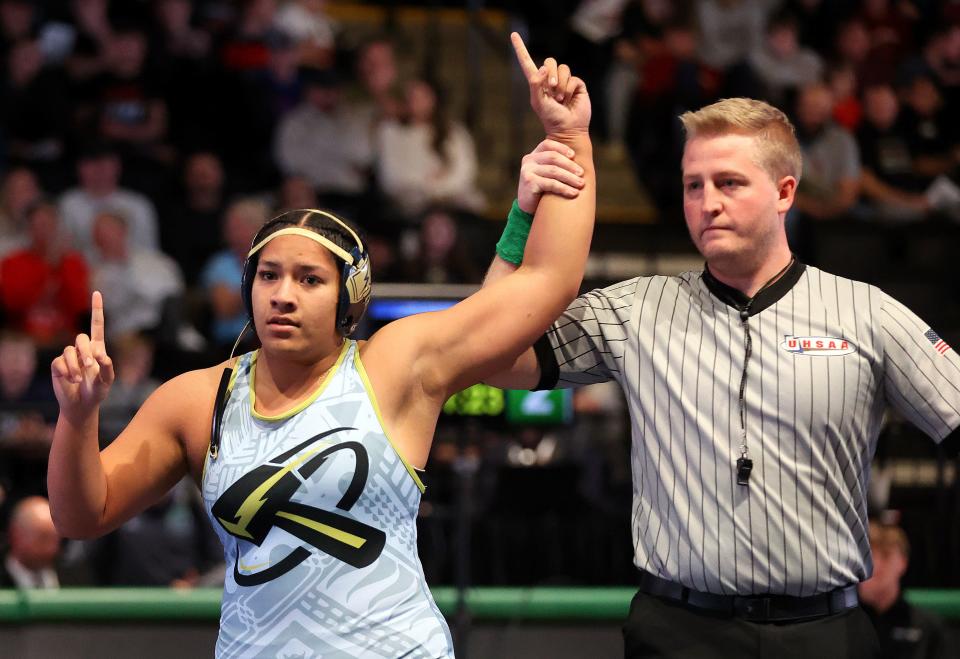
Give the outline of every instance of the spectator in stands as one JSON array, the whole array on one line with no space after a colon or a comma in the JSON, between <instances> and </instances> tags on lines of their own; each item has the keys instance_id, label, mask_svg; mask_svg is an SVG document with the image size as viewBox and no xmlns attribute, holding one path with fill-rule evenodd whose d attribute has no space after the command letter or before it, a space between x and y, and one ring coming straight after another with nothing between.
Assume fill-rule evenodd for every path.
<instances>
[{"instance_id":1,"label":"spectator in stands","mask_svg":"<svg viewBox=\"0 0 960 659\"><path fill-rule=\"evenodd\" d=\"M395 49L387 38L376 38L365 43L359 50L356 66L356 76L359 82L360 98L351 99L351 112L362 116L373 135L380 122L386 119L396 119L401 116L403 105Z\"/></svg>"},{"instance_id":2,"label":"spectator in stands","mask_svg":"<svg viewBox=\"0 0 960 659\"><path fill-rule=\"evenodd\" d=\"M158 250L135 247L130 244L127 219L120 212L102 211L95 217L93 230L96 253L91 263L93 288L102 292L105 300L104 311L110 322L111 338L128 333L157 331L163 320L164 312L173 300L180 298L184 292L183 277L177 264L168 256Z\"/></svg>"},{"instance_id":3,"label":"spectator in stands","mask_svg":"<svg viewBox=\"0 0 960 659\"><path fill-rule=\"evenodd\" d=\"M49 441L49 431L38 432L36 422L52 424L56 419L55 400L51 383L45 371L37 372L37 346L30 336L5 329L0 335L0 407L6 415L9 411L14 416L4 416L0 422L0 432L7 443L13 438L33 439L32 434L43 436ZM47 430L52 431L52 426Z\"/></svg>"},{"instance_id":4,"label":"spectator in stands","mask_svg":"<svg viewBox=\"0 0 960 659\"><path fill-rule=\"evenodd\" d=\"M914 66L931 74L944 94L947 106L950 110L954 110L960 106L960 24L954 23L947 23L936 27L924 45L918 62L913 62Z\"/></svg>"},{"instance_id":5,"label":"spectator in stands","mask_svg":"<svg viewBox=\"0 0 960 659\"><path fill-rule=\"evenodd\" d=\"M931 183L939 176L952 174L958 165L957 149L960 144L960 131L957 127L955 117L947 114L942 94L931 77L922 73L913 76L903 89L902 98L904 102L903 113L903 121L904 131L910 147L914 170L926 185Z\"/></svg>"},{"instance_id":6,"label":"spectator in stands","mask_svg":"<svg viewBox=\"0 0 960 659\"><path fill-rule=\"evenodd\" d=\"M277 32L268 38L269 56L267 68L255 77L263 98L261 103L265 104L271 125L276 125L282 117L295 108L301 100L303 85L297 47L292 37L283 32Z\"/></svg>"},{"instance_id":7,"label":"spectator in stands","mask_svg":"<svg viewBox=\"0 0 960 659\"><path fill-rule=\"evenodd\" d=\"M158 43L154 46L162 60L177 62L179 65L196 66L209 55L211 48L211 35L207 32L197 28L192 24L193 10L193 0L158 0L154 6L157 25L159 30Z\"/></svg>"},{"instance_id":8,"label":"spectator in stands","mask_svg":"<svg viewBox=\"0 0 960 659\"><path fill-rule=\"evenodd\" d=\"M17 503L13 510L8 531L9 547L5 555L0 575L0 588L14 587L20 589L55 589L60 587L60 582L57 572L57 560L60 553L60 545L61 539L53 523L47 499L41 497L28 497Z\"/></svg>"},{"instance_id":9,"label":"spectator in stands","mask_svg":"<svg viewBox=\"0 0 960 659\"><path fill-rule=\"evenodd\" d=\"M924 182L915 170L909 141L901 120L899 100L891 86L884 84L869 86L864 92L864 120L857 134L862 162L861 192L871 217L887 221L914 221L924 218L932 207L924 193Z\"/></svg>"},{"instance_id":10,"label":"spectator in stands","mask_svg":"<svg viewBox=\"0 0 960 659\"><path fill-rule=\"evenodd\" d=\"M154 5L155 22L150 47L151 59L161 79L168 111L169 140L179 153L189 153L197 149L199 144L211 144L211 134L215 132L222 118L216 81L216 71L211 56L213 38L209 32L193 25L194 3L190 0L158 0Z\"/></svg>"},{"instance_id":11,"label":"spectator in stands","mask_svg":"<svg viewBox=\"0 0 960 659\"><path fill-rule=\"evenodd\" d=\"M44 66L44 55L39 41L21 41L13 46L6 62L7 76L1 88L0 106L9 159L13 164L31 167L44 180L49 188L63 185L67 176L63 159L69 132L68 98L64 79L59 68Z\"/></svg>"},{"instance_id":12,"label":"spectator in stands","mask_svg":"<svg viewBox=\"0 0 960 659\"><path fill-rule=\"evenodd\" d=\"M749 65L760 86L763 97L771 103L781 106L790 99L789 94L804 86L819 81L822 75L823 64L819 56L811 49L801 46L799 42L797 20L792 14L782 12L772 17L766 28L763 44L749 55Z\"/></svg>"},{"instance_id":13,"label":"spectator in stands","mask_svg":"<svg viewBox=\"0 0 960 659\"><path fill-rule=\"evenodd\" d=\"M29 168L19 167L7 172L0 187L0 257L4 256L11 251L24 247L27 243L27 231L26 210L41 197L42 193L36 177Z\"/></svg>"},{"instance_id":14,"label":"spectator in stands","mask_svg":"<svg viewBox=\"0 0 960 659\"><path fill-rule=\"evenodd\" d=\"M406 255L403 269L404 277L407 281L431 283L479 283L481 276L480 267L471 259L464 240L453 214L442 208L433 208L425 212L416 235L417 241L416 250Z\"/></svg>"},{"instance_id":15,"label":"spectator in stands","mask_svg":"<svg viewBox=\"0 0 960 659\"><path fill-rule=\"evenodd\" d=\"M647 56L642 59L639 84L632 109L627 131L627 148L639 180L650 193L657 207L666 215L680 212L682 188L676 184L675 172L679 170L683 145L683 137L677 117L685 111L698 109L718 95L721 83L721 74L704 66L697 56L697 35L692 25L683 19L665 25L661 42L654 45Z\"/></svg>"},{"instance_id":16,"label":"spectator in stands","mask_svg":"<svg viewBox=\"0 0 960 659\"><path fill-rule=\"evenodd\" d=\"M388 120L381 124L377 140L377 177L382 190L407 221L411 221L430 206L441 205L458 210L476 212L483 208L484 200L477 187L477 158L473 138L464 125L448 117L447 110L435 86L424 79L410 81L406 86L404 121Z\"/></svg>"},{"instance_id":17,"label":"spectator in stands","mask_svg":"<svg viewBox=\"0 0 960 659\"><path fill-rule=\"evenodd\" d=\"M287 0L278 10L274 19L274 28L284 33L292 39L296 47L297 60L301 66L325 69L334 65L335 47L335 25L325 12L326 0Z\"/></svg>"},{"instance_id":18,"label":"spectator in stands","mask_svg":"<svg viewBox=\"0 0 960 659\"><path fill-rule=\"evenodd\" d=\"M272 31L276 10L276 0L241 0L238 18L231 34L228 35L220 50L220 56L223 67L228 71L242 73L250 73L266 69L269 58L267 41Z\"/></svg>"},{"instance_id":19,"label":"spectator in stands","mask_svg":"<svg viewBox=\"0 0 960 659\"><path fill-rule=\"evenodd\" d=\"M150 394L160 386L160 382L152 377L155 353L154 342L142 334L129 333L116 337L110 345L115 357L116 380L109 394L102 405L99 432L101 446L105 446L118 436Z\"/></svg>"},{"instance_id":20,"label":"spectator in stands","mask_svg":"<svg viewBox=\"0 0 960 659\"><path fill-rule=\"evenodd\" d=\"M834 59L836 64L851 67L855 72L857 79L863 83L869 80L875 81L878 77L871 66L869 59L871 45L869 33L862 20L850 19L843 22L837 29L834 46Z\"/></svg>"},{"instance_id":21,"label":"spectator in stands","mask_svg":"<svg viewBox=\"0 0 960 659\"><path fill-rule=\"evenodd\" d=\"M848 6L844 3L831 2L827 0L787 0L785 4L797 19L799 37L800 43L823 55L829 54L834 41L836 31L840 22L839 17L849 12Z\"/></svg>"},{"instance_id":22,"label":"spectator in stands","mask_svg":"<svg viewBox=\"0 0 960 659\"><path fill-rule=\"evenodd\" d=\"M222 157L230 179L246 190L260 190L276 185L278 177L275 160L271 152L276 127L269 100L264 97L259 78L268 73L270 62L270 44L277 34L273 24L277 5L276 0L243 0L233 3L223 3L220 11L237 11L236 20L230 22L225 33L218 38L218 63L206 87L215 91L202 91L200 96L216 105L215 112L203 118L211 122L208 135L200 136L208 144L212 137L214 147ZM224 99L229 99L229 111L223 112ZM184 111L192 113L192 108L188 105Z\"/></svg>"},{"instance_id":23,"label":"spectator in stands","mask_svg":"<svg viewBox=\"0 0 960 659\"><path fill-rule=\"evenodd\" d=\"M295 175L286 177L281 184L275 211L280 212L301 208L317 208L319 204L316 193L308 180L304 177Z\"/></svg>"},{"instance_id":24,"label":"spectator in stands","mask_svg":"<svg viewBox=\"0 0 960 659\"><path fill-rule=\"evenodd\" d=\"M58 409L51 382L46 369L37 369L37 348L30 336L5 330L0 336L0 482L13 499L46 494L46 475L47 459L53 435Z\"/></svg>"},{"instance_id":25,"label":"spectator in stands","mask_svg":"<svg viewBox=\"0 0 960 659\"><path fill-rule=\"evenodd\" d=\"M173 257L180 267L188 286L194 285L204 264L220 248L222 232L219 224L227 204L227 184L222 161L218 155L210 151L199 151L187 156L182 167L183 174L176 191L170 195L160 223L160 238L163 252Z\"/></svg>"},{"instance_id":26,"label":"spectator in stands","mask_svg":"<svg viewBox=\"0 0 960 659\"><path fill-rule=\"evenodd\" d=\"M91 135L110 143L118 152L124 162L127 182L133 187L151 194L156 194L173 157L168 140L168 110L160 80L155 73L146 67L148 42L145 34L140 28L126 27L115 30L106 42L106 70L91 82L88 109ZM81 129L85 126L81 115Z\"/></svg>"},{"instance_id":27,"label":"spectator in stands","mask_svg":"<svg viewBox=\"0 0 960 659\"><path fill-rule=\"evenodd\" d=\"M805 86L799 93L796 109L796 130L803 157L803 172L787 222L788 239L792 250L806 262L816 262L817 229L814 223L846 218L858 200L861 175L860 159L856 141L850 133L832 121L834 102L830 87L820 82Z\"/></svg>"},{"instance_id":28,"label":"spectator in stands","mask_svg":"<svg viewBox=\"0 0 960 659\"><path fill-rule=\"evenodd\" d=\"M304 77L304 100L282 119L277 129L274 150L277 163L284 176L299 175L305 177L316 189L324 206L347 216L357 216L368 188L371 167L373 160L373 148L367 126L363 117L355 113L342 102L342 85L338 75L332 70L311 72Z\"/></svg>"},{"instance_id":29,"label":"spectator in stands","mask_svg":"<svg viewBox=\"0 0 960 659\"><path fill-rule=\"evenodd\" d=\"M366 245L370 254L371 270L377 281L390 282L408 282L407 277L402 273L403 265L398 254L396 241L377 234L368 234Z\"/></svg>"},{"instance_id":30,"label":"spectator in stands","mask_svg":"<svg viewBox=\"0 0 960 659\"><path fill-rule=\"evenodd\" d=\"M675 4L658 0L641 2L631 2L624 8L621 20L621 30L613 45L613 58L604 88L607 105L607 131L606 158L617 162L626 160L626 142L630 108L638 84L640 67L645 60L661 51L663 47L663 31L666 26L676 21L683 8Z\"/></svg>"},{"instance_id":31,"label":"spectator in stands","mask_svg":"<svg viewBox=\"0 0 960 659\"><path fill-rule=\"evenodd\" d=\"M699 56L705 64L713 69L723 71L743 63L752 52L759 48L763 40L770 4L761 0L703 0L695 5L696 18L699 31Z\"/></svg>"},{"instance_id":32,"label":"spectator in stands","mask_svg":"<svg viewBox=\"0 0 960 659\"><path fill-rule=\"evenodd\" d=\"M821 82L804 86L797 99L796 126L804 162L803 174L796 195L794 208L801 214L815 220L834 220L844 217L857 201L861 174L859 153L856 142L851 134L832 120L834 101L831 89Z\"/></svg>"},{"instance_id":33,"label":"spectator in stands","mask_svg":"<svg viewBox=\"0 0 960 659\"><path fill-rule=\"evenodd\" d=\"M213 256L207 263L199 279L208 299L213 316L210 335L219 348L229 350L245 326L247 318L240 296L240 288L243 264L251 247L253 237L270 215L270 209L261 201L251 198L246 198L235 202L229 206L225 214L223 224L224 242L228 247Z\"/></svg>"},{"instance_id":34,"label":"spectator in stands","mask_svg":"<svg viewBox=\"0 0 960 659\"><path fill-rule=\"evenodd\" d=\"M67 238L62 230L57 207L42 199L27 210L29 242L27 247L10 254L0 262L0 300L7 327L26 333L42 347L61 344L80 331L80 317L88 312L90 296L87 265L80 253L71 249Z\"/></svg>"},{"instance_id":35,"label":"spectator in stands","mask_svg":"<svg viewBox=\"0 0 960 659\"><path fill-rule=\"evenodd\" d=\"M60 210L64 226L72 235L73 245L87 255L93 255L92 225L98 211L107 210L122 213L127 220L131 246L156 250L158 244L156 211L151 201L144 195L119 186L122 165L120 156L113 148L105 144L91 144L78 158L77 167L79 186L66 191L60 199Z\"/></svg>"},{"instance_id":36,"label":"spectator in stands","mask_svg":"<svg viewBox=\"0 0 960 659\"><path fill-rule=\"evenodd\" d=\"M19 43L31 41L35 37L36 29L36 9L33 3L27 0L1 0L0 5L0 60L5 60L14 46Z\"/></svg>"},{"instance_id":37,"label":"spectator in stands","mask_svg":"<svg viewBox=\"0 0 960 659\"><path fill-rule=\"evenodd\" d=\"M4 461L21 473L12 476L14 481L20 481L20 492L35 493L42 491L43 474L57 414L57 406L52 387L46 372L37 370L37 346L29 336L5 330L0 336L0 442L8 452ZM32 485L24 482L31 479L35 480ZM32 466L40 468L31 468L30 462L38 462Z\"/></svg>"},{"instance_id":38,"label":"spectator in stands","mask_svg":"<svg viewBox=\"0 0 960 659\"><path fill-rule=\"evenodd\" d=\"M197 585L222 585L223 551L204 511L194 484L186 478L162 497L160 501L131 519L113 532L94 542L90 558L98 583L105 586L164 586L187 588ZM205 583L206 574L220 566L220 583Z\"/></svg>"},{"instance_id":39,"label":"spectator in stands","mask_svg":"<svg viewBox=\"0 0 960 659\"><path fill-rule=\"evenodd\" d=\"M98 74L105 70L107 59L107 43L113 31L108 12L109 0L70 0L71 17L75 33L73 50L65 62L68 74L75 84L82 85Z\"/></svg>"},{"instance_id":40,"label":"spectator in stands","mask_svg":"<svg viewBox=\"0 0 960 659\"><path fill-rule=\"evenodd\" d=\"M911 4L889 0L866 0L861 2L856 17L863 25L867 33L870 44L868 59L870 75L863 77L865 83L893 82L898 69L898 65L912 47L914 27L919 16L916 7Z\"/></svg>"},{"instance_id":41,"label":"spectator in stands","mask_svg":"<svg viewBox=\"0 0 960 659\"><path fill-rule=\"evenodd\" d=\"M615 46L617 38L623 31L624 12L631 3L627 0L609 0L605 2L596 2L592 0L581 0L570 6L572 11L566 22L563 38L564 44L559 59L567 64L584 82L588 89L600 91L593 94L591 131L608 140L607 120L609 113L606 95L607 82L615 56Z\"/></svg>"},{"instance_id":42,"label":"spectator in stands","mask_svg":"<svg viewBox=\"0 0 960 659\"><path fill-rule=\"evenodd\" d=\"M852 133L856 132L862 119L863 109L858 93L858 83L855 69L848 64L838 64L829 68L826 76L826 80L834 99L833 118L836 123Z\"/></svg>"},{"instance_id":43,"label":"spectator in stands","mask_svg":"<svg viewBox=\"0 0 960 659\"><path fill-rule=\"evenodd\" d=\"M910 549L909 542L903 530L897 526L880 524L874 520L870 525L869 533L873 565L872 577L858 585L861 604L877 629L883 659L947 659L957 656L943 623L935 614L911 605L904 599L900 581L908 569Z\"/></svg>"}]
</instances>

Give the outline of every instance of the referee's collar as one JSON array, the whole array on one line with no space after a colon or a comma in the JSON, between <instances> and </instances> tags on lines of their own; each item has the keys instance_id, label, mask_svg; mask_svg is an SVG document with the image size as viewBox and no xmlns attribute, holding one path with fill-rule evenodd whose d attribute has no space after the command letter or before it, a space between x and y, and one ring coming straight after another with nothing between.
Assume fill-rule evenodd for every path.
<instances>
[{"instance_id":1,"label":"referee's collar","mask_svg":"<svg viewBox=\"0 0 960 659\"><path fill-rule=\"evenodd\" d=\"M713 295L726 304L740 311L747 309L749 317L755 315L774 304L787 294L797 282L807 266L795 258L781 277L761 290L752 299L740 291L720 281L709 271L709 267L705 265L702 278L707 287Z\"/></svg>"}]
</instances>

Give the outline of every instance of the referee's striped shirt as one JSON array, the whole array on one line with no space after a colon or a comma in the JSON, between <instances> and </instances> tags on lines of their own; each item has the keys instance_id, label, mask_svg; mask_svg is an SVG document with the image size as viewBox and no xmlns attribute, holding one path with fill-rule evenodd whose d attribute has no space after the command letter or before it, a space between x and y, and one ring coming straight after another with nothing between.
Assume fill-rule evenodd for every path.
<instances>
[{"instance_id":1,"label":"referee's striped shirt","mask_svg":"<svg viewBox=\"0 0 960 659\"><path fill-rule=\"evenodd\" d=\"M805 596L864 580L872 569L867 533L867 478L884 410L889 404L938 442L960 424L960 358L915 314L877 288L794 263L781 279L754 298L744 321L739 310L747 298L704 272L636 278L579 296L547 334L552 351L540 345L541 387L567 387L616 379L626 393L632 424L632 530L636 567L696 590L722 594L779 594ZM747 487L736 484L735 469L742 437L739 414L740 384L746 348L745 322L753 339L744 395L748 447L754 466Z\"/></svg>"}]
</instances>

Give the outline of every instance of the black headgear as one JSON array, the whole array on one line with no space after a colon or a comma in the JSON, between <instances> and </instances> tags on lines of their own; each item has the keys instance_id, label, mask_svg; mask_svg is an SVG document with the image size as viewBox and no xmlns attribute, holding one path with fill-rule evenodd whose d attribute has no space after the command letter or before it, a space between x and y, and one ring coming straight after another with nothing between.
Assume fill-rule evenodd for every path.
<instances>
[{"instance_id":1,"label":"black headgear","mask_svg":"<svg viewBox=\"0 0 960 659\"><path fill-rule=\"evenodd\" d=\"M241 288L241 296L252 326L253 321L252 300L252 288L256 273L260 250L271 240L280 235L301 235L316 241L332 252L341 264L338 301L336 311L336 329L341 336L348 336L355 330L367 307L371 296L371 279L368 253L356 231L343 220L326 211L313 209L298 209L285 212L264 224L255 237L244 264ZM353 244L349 249L345 249L314 229L315 225L304 220L322 220L321 217L333 223L334 227L352 238Z\"/></svg>"}]
</instances>

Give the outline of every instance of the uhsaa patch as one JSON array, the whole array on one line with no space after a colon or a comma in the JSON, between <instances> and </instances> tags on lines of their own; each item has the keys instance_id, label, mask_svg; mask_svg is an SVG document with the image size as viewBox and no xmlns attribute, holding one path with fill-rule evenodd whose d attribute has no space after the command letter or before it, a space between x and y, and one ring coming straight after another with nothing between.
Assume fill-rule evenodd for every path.
<instances>
[{"instance_id":1,"label":"uhsaa patch","mask_svg":"<svg viewBox=\"0 0 960 659\"><path fill-rule=\"evenodd\" d=\"M794 336L786 335L780 347L788 352L812 356L841 356L856 352L856 347L848 340L836 337L818 336Z\"/></svg>"}]
</instances>

